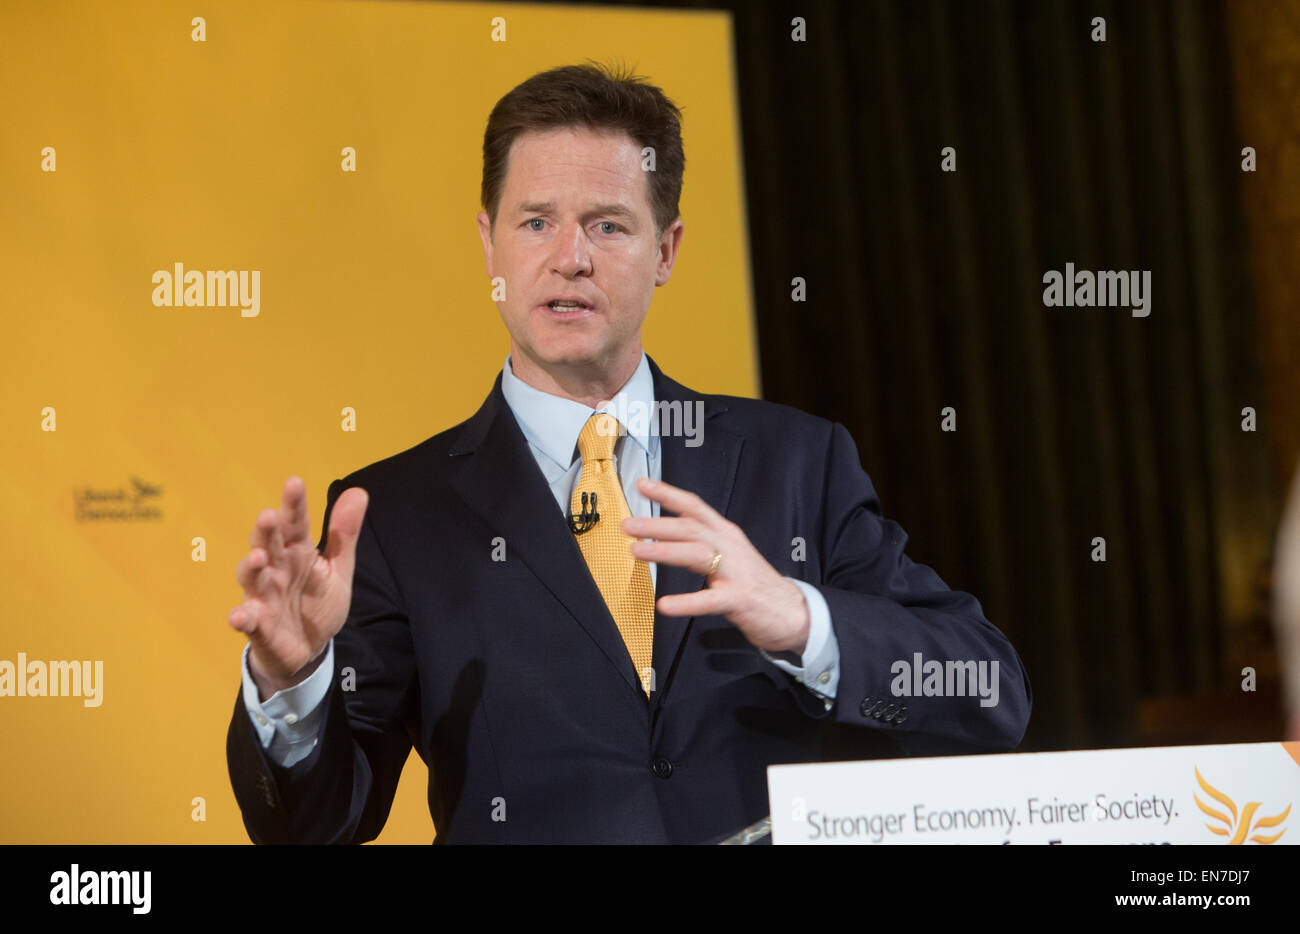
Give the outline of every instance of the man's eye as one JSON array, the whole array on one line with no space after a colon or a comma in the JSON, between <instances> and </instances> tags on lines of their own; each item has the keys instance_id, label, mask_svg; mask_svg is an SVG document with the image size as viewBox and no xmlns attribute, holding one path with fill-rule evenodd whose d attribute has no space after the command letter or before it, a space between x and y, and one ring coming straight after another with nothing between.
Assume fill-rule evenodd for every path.
<instances>
[{"instance_id":1,"label":"man's eye","mask_svg":"<svg viewBox=\"0 0 1300 934\"><path fill-rule=\"evenodd\" d=\"M616 223L606 221L601 223L602 232L609 234L617 232L620 229Z\"/></svg>"},{"instance_id":2,"label":"man's eye","mask_svg":"<svg viewBox=\"0 0 1300 934\"><path fill-rule=\"evenodd\" d=\"M536 231L541 231L544 227L545 221L540 218L533 218L527 222L530 229ZM543 225L541 226L533 226L535 225Z\"/></svg>"}]
</instances>

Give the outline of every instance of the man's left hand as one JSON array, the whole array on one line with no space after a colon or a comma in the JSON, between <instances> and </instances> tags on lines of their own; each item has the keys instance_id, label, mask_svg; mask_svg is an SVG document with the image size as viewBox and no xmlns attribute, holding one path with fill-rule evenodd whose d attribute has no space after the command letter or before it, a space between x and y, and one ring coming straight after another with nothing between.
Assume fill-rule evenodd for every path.
<instances>
[{"instance_id":1,"label":"man's left hand","mask_svg":"<svg viewBox=\"0 0 1300 934\"><path fill-rule=\"evenodd\" d=\"M697 495L664 482L641 478L636 482L641 493L661 506L660 518L633 517L623 520L622 529L634 538L655 540L634 542L630 547L634 558L683 568L707 575L715 555L722 556L704 589L693 593L666 595L657 600L658 610L668 616L686 617L710 615L724 616L755 646L769 653L789 651L801 656L808 640L810 617L806 601L798 587L778 573L753 546L741 528L718 513ZM674 517L662 516L664 509L676 513Z\"/></svg>"}]
</instances>

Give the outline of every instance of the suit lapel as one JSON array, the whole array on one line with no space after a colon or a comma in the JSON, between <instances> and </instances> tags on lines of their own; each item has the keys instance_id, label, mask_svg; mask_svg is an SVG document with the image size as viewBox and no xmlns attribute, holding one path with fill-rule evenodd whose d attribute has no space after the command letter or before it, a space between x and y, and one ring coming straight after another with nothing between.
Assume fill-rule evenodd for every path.
<instances>
[{"instance_id":1,"label":"suit lapel","mask_svg":"<svg viewBox=\"0 0 1300 934\"><path fill-rule=\"evenodd\" d=\"M696 493L718 512L726 516L744 438L724 429L716 418L727 410L718 399L693 392L664 376L651 359L650 365L654 378L656 400L669 403L680 402L683 408L703 402L704 418L698 424L699 446L687 446L684 433L660 437L662 480L674 486ZM654 668L656 675L656 691L651 698L652 706L661 705L670 687L680 651L694 618L663 616L656 607L654 630ZM689 570L660 563L657 568L656 598L670 594L690 593L705 588L704 577Z\"/></svg>"},{"instance_id":2,"label":"suit lapel","mask_svg":"<svg viewBox=\"0 0 1300 934\"><path fill-rule=\"evenodd\" d=\"M448 453L463 462L452 478L451 487L506 545L507 556L520 559L584 629L637 697L643 690L623 641L532 453L500 390L500 374L480 410L468 421ZM717 511L726 516L744 438L724 429L716 418L727 410L719 400L693 392L666 377L650 358L656 401L693 406L703 402L704 422L692 422L699 429L698 446L686 446L689 439L682 432L660 436L662 480L698 494ZM653 655L656 691L651 695L651 707L662 704L693 618L664 617L656 607ZM703 575L661 563L657 569L656 596L694 592L705 587Z\"/></svg>"},{"instance_id":3,"label":"suit lapel","mask_svg":"<svg viewBox=\"0 0 1300 934\"><path fill-rule=\"evenodd\" d=\"M464 460L450 483L457 493L505 543L507 558L521 560L588 633L629 687L639 695L642 689L623 641L531 451L502 394L499 375L490 395L453 444L450 455Z\"/></svg>"}]
</instances>

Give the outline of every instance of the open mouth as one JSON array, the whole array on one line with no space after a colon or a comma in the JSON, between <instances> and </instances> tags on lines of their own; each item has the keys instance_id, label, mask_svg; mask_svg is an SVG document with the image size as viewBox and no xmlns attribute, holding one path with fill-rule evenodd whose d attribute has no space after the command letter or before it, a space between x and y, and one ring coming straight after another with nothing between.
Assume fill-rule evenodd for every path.
<instances>
[{"instance_id":1,"label":"open mouth","mask_svg":"<svg viewBox=\"0 0 1300 934\"><path fill-rule=\"evenodd\" d=\"M554 300L540 307L547 310L550 316L559 320L565 320L582 318L594 312L594 307L580 300Z\"/></svg>"}]
</instances>

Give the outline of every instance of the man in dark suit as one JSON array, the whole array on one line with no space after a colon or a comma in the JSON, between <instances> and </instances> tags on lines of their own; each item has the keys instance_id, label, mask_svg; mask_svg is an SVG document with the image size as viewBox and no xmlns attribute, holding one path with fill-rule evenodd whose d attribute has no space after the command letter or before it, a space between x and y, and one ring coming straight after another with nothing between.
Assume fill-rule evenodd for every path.
<instances>
[{"instance_id":1,"label":"man in dark suit","mask_svg":"<svg viewBox=\"0 0 1300 934\"><path fill-rule=\"evenodd\" d=\"M830 724L890 737L909 755L1011 749L1025 733L1032 697L1019 657L975 601L905 555L903 529L884 517L846 429L781 405L694 392L667 378L642 350L640 330L655 287L668 282L684 228L677 209L683 164L677 109L654 86L586 65L534 75L496 104L485 135L481 241L512 350L485 403L468 421L330 485L321 541L313 548L302 481L289 478L280 511L263 510L237 574L246 596L228 622L250 638L226 747L231 779L249 834L255 842L363 842L380 833L412 744L430 768L429 807L441 842L715 842L766 814L766 766L819 760ZM966 688L915 696L900 663L982 674Z\"/></svg>"}]
</instances>

